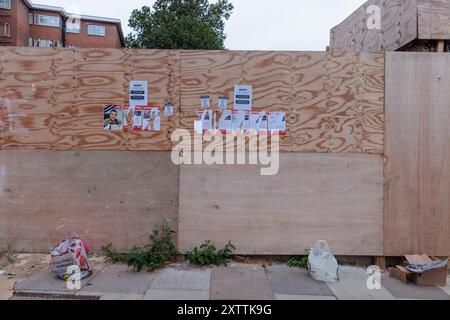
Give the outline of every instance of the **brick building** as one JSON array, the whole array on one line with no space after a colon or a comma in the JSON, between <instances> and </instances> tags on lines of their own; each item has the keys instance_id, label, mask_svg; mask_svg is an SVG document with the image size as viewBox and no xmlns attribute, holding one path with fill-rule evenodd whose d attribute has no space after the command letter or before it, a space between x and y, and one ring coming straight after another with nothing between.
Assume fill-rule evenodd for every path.
<instances>
[{"instance_id":1,"label":"brick building","mask_svg":"<svg viewBox=\"0 0 450 320\"><path fill-rule=\"evenodd\" d=\"M116 19L71 14L66 12L63 8L51 6L34 4L28 0L0 0L0 46L59 47L79 47L102 48L119 48L124 47L124 38L120 20Z\"/></svg>"}]
</instances>

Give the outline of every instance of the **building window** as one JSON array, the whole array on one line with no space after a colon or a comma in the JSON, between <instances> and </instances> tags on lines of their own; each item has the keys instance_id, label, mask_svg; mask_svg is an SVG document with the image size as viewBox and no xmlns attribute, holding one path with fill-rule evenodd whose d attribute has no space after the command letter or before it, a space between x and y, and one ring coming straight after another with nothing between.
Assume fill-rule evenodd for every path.
<instances>
[{"instance_id":1,"label":"building window","mask_svg":"<svg viewBox=\"0 0 450 320\"><path fill-rule=\"evenodd\" d=\"M80 33L80 24L76 22L67 22L66 27L66 32L69 33Z\"/></svg>"},{"instance_id":2,"label":"building window","mask_svg":"<svg viewBox=\"0 0 450 320\"><path fill-rule=\"evenodd\" d=\"M40 39L36 39L38 40L35 40L35 47L44 48L49 48L53 47L53 44L51 40Z\"/></svg>"},{"instance_id":3,"label":"building window","mask_svg":"<svg viewBox=\"0 0 450 320\"><path fill-rule=\"evenodd\" d=\"M11 36L11 28L9 23L5 23L4 28L4 36L9 37Z\"/></svg>"},{"instance_id":4,"label":"building window","mask_svg":"<svg viewBox=\"0 0 450 320\"><path fill-rule=\"evenodd\" d=\"M54 16L50 16L35 14L34 17L34 24L39 25L55 27L60 27L61 25L61 21L60 17Z\"/></svg>"},{"instance_id":5,"label":"building window","mask_svg":"<svg viewBox=\"0 0 450 320\"><path fill-rule=\"evenodd\" d=\"M29 13L29 24L32 25L33 23L33 13Z\"/></svg>"},{"instance_id":6,"label":"building window","mask_svg":"<svg viewBox=\"0 0 450 320\"><path fill-rule=\"evenodd\" d=\"M5 9L11 9L11 0L0 0L0 8Z\"/></svg>"},{"instance_id":7,"label":"building window","mask_svg":"<svg viewBox=\"0 0 450 320\"><path fill-rule=\"evenodd\" d=\"M57 40L37 39L29 38L29 45L30 47L49 48L62 48L63 46L61 41Z\"/></svg>"},{"instance_id":8,"label":"building window","mask_svg":"<svg viewBox=\"0 0 450 320\"><path fill-rule=\"evenodd\" d=\"M88 35L99 36L105 36L106 34L106 28L105 26L93 25L88 25Z\"/></svg>"}]
</instances>

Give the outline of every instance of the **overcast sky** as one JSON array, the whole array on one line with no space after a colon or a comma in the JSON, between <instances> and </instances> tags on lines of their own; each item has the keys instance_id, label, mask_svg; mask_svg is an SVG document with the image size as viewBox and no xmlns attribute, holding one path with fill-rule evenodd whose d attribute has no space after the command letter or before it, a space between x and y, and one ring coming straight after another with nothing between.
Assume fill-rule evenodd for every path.
<instances>
[{"instance_id":1,"label":"overcast sky","mask_svg":"<svg viewBox=\"0 0 450 320\"><path fill-rule=\"evenodd\" d=\"M311 51L322 51L329 43L329 32L331 28L339 23L367 0L231 0L235 8L232 17L226 22L226 48L233 50L288 50ZM32 0L33 3L60 6L64 7L69 12L74 5L80 8L82 14L108 17L121 19L125 34L129 34L128 19L133 9L140 8L145 5L153 5L154 0L130 0L122 1L100 0Z\"/></svg>"}]
</instances>

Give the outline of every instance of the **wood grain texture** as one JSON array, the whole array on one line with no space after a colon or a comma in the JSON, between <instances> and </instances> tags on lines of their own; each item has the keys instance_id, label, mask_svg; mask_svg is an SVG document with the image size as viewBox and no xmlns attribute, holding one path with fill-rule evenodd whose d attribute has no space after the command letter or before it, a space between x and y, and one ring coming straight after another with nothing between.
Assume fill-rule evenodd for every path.
<instances>
[{"instance_id":1,"label":"wood grain texture","mask_svg":"<svg viewBox=\"0 0 450 320\"><path fill-rule=\"evenodd\" d=\"M350 153L383 153L384 119L384 54L366 54L356 55L349 53L302 52L226 51L182 51L181 104L181 127L192 130L201 95L210 95L216 109L219 96L228 96L231 102L235 84L252 84L254 92L254 108L270 111L284 111L287 115L287 135L282 141L281 150L289 152Z\"/></svg>"},{"instance_id":2,"label":"wood grain texture","mask_svg":"<svg viewBox=\"0 0 450 320\"><path fill-rule=\"evenodd\" d=\"M0 249L4 249L9 245L13 250L29 252L48 252L49 248L68 236L70 231L78 232L92 250L97 250L111 242L120 250L127 250L136 245L147 244L148 234L153 228L159 228L165 224L177 229L179 169L170 163L170 152L134 152L106 151L32 151L2 150L0 156Z\"/></svg>"},{"instance_id":3,"label":"wood grain texture","mask_svg":"<svg viewBox=\"0 0 450 320\"><path fill-rule=\"evenodd\" d=\"M179 88L180 56L179 51L159 50L66 49L49 49L7 48L2 56L2 76L1 81L5 128L1 147L5 149L45 149L68 150L72 149L91 150L151 150L162 151L171 150L170 133L178 127L179 111ZM129 80L145 80L149 82L150 104L163 108L166 103L171 102L175 104L175 115L171 118L162 115L161 132L107 132L103 130L103 106L110 104L127 105L129 100Z\"/></svg>"},{"instance_id":4,"label":"wood grain texture","mask_svg":"<svg viewBox=\"0 0 450 320\"><path fill-rule=\"evenodd\" d=\"M423 39L446 40L450 39L450 0L418 0L418 25L419 39Z\"/></svg>"},{"instance_id":5,"label":"wood grain texture","mask_svg":"<svg viewBox=\"0 0 450 320\"><path fill-rule=\"evenodd\" d=\"M356 55L348 53L337 54L321 52L206 51L81 49L53 49L7 48L2 54L2 74L0 81L2 92L3 128L1 149L110 150L131 150L166 151L172 149L171 134L177 128L192 129L201 95L211 94L215 105L220 95L232 97L235 83L251 83L254 88L255 108L271 111L286 111L288 118L288 135L283 139L281 150L289 152L352 153L368 153L381 154L383 150L384 120L384 54L366 54ZM175 104L175 113L173 117L162 117L161 132L107 132L103 130L103 106L107 104L128 104L129 80L145 80L149 82L151 104L163 107L168 101Z\"/></svg>"},{"instance_id":6,"label":"wood grain texture","mask_svg":"<svg viewBox=\"0 0 450 320\"><path fill-rule=\"evenodd\" d=\"M448 142L450 138L450 91L450 78L447 71L450 67L450 55L443 53L426 54L422 53L387 53L386 154L387 158L385 199L385 256L424 253L429 255L444 256L450 255L450 147Z\"/></svg>"},{"instance_id":7,"label":"wood grain texture","mask_svg":"<svg viewBox=\"0 0 450 320\"><path fill-rule=\"evenodd\" d=\"M359 8L351 15L341 23L331 30L330 44L330 48L335 51L371 52L390 51L394 51L414 40L418 37L417 30L418 21L417 12L417 0L369 0ZM381 29L369 29L367 23L371 15L368 11L369 7L375 5L381 9Z\"/></svg>"},{"instance_id":8,"label":"wood grain texture","mask_svg":"<svg viewBox=\"0 0 450 320\"><path fill-rule=\"evenodd\" d=\"M316 154L284 153L281 155L280 172L275 176L260 176L259 168L244 166L181 166L180 174L179 246L182 251L189 250L209 239L215 241L219 247L230 240L237 246L237 254L301 255L318 240L328 240L335 254L342 255L383 255L383 161L381 155Z\"/></svg>"}]
</instances>

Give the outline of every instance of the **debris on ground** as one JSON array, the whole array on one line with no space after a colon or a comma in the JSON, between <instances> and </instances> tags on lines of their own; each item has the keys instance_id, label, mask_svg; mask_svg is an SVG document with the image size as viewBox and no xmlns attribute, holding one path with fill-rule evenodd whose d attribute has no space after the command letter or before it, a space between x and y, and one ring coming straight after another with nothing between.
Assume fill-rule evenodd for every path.
<instances>
[{"instance_id":1,"label":"debris on ground","mask_svg":"<svg viewBox=\"0 0 450 320\"><path fill-rule=\"evenodd\" d=\"M52 272L56 274L60 279L66 280L70 278L75 271L80 271L82 280L90 276L92 272L88 257L88 249L86 244L77 234L73 234L71 238L64 240L57 246L51 250L51 266ZM77 266L78 270L70 269Z\"/></svg>"},{"instance_id":2,"label":"debris on ground","mask_svg":"<svg viewBox=\"0 0 450 320\"><path fill-rule=\"evenodd\" d=\"M389 269L390 276L399 280L405 283L411 282L420 286L447 286L447 274L448 260L443 260L436 258L432 258L425 254L420 255L406 255L403 266L398 266Z\"/></svg>"},{"instance_id":3,"label":"debris on ground","mask_svg":"<svg viewBox=\"0 0 450 320\"><path fill-rule=\"evenodd\" d=\"M312 248L309 255L308 260L308 265L310 273L313 279L322 282L330 283L334 283L339 281L339 265L330 248L326 241L321 240L316 243Z\"/></svg>"}]
</instances>

